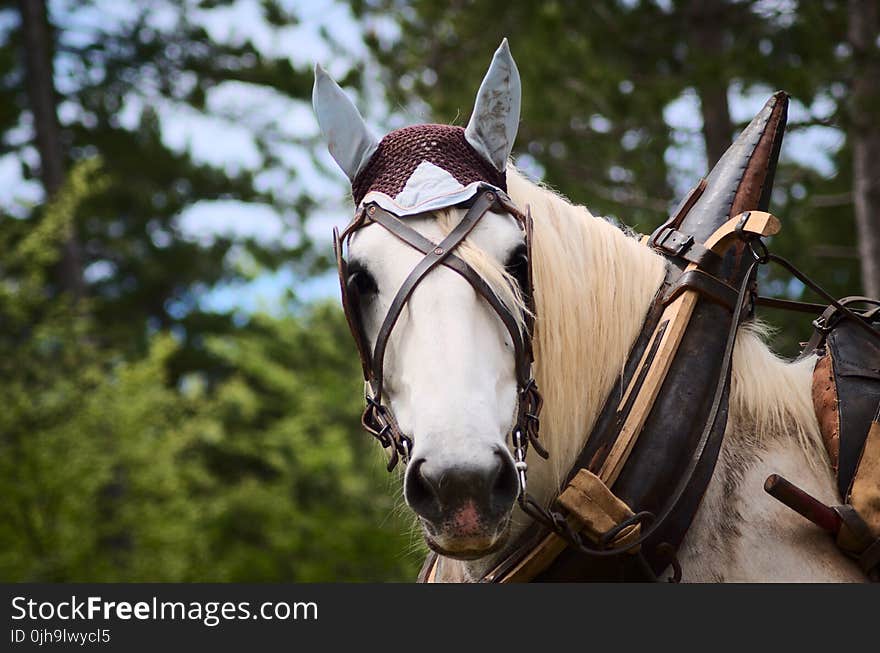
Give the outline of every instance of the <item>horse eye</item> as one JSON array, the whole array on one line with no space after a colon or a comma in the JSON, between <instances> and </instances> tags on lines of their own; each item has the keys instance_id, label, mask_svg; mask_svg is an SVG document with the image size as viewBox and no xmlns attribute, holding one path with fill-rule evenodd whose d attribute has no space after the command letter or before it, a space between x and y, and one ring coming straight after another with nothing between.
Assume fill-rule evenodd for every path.
<instances>
[{"instance_id":1,"label":"horse eye","mask_svg":"<svg viewBox=\"0 0 880 653\"><path fill-rule=\"evenodd\" d=\"M514 277L522 290L527 290L528 286L528 268L529 264L528 257L528 253L525 245L520 245L511 253L505 265L506 271L513 277Z\"/></svg>"},{"instance_id":2,"label":"horse eye","mask_svg":"<svg viewBox=\"0 0 880 653\"><path fill-rule=\"evenodd\" d=\"M355 263L350 266L348 277L346 283L349 291L362 296L377 293L378 287L374 277L363 267Z\"/></svg>"}]
</instances>

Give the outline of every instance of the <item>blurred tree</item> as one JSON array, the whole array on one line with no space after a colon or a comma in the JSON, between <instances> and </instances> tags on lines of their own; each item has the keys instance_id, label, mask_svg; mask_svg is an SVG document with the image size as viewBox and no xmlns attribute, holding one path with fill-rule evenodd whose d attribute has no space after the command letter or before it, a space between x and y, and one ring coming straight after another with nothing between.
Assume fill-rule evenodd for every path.
<instances>
[{"instance_id":1,"label":"blurred tree","mask_svg":"<svg viewBox=\"0 0 880 653\"><path fill-rule=\"evenodd\" d=\"M211 521L207 535L217 548L211 558L219 571L205 570L201 575L227 580L269 581L283 579L299 581L340 580L412 580L425 551L414 522L400 498L396 512L394 495L399 495L400 480L388 476L375 442L359 426L362 387L358 362L344 318L335 306L319 305L300 319L255 317L253 328L235 338L212 338L207 346L237 371L218 393L212 414L223 427L207 433L199 453L220 501L208 508Z\"/></svg>"},{"instance_id":2,"label":"blurred tree","mask_svg":"<svg viewBox=\"0 0 880 653\"><path fill-rule=\"evenodd\" d=\"M604 1L583 3L560 0L538 3L505 3L501 1L446 3L430 0L360 0L353 5L362 16L391 13L401 22L398 41L368 40L388 74L385 81L393 100L408 106L414 97L424 99L439 121L466 121L480 80L492 50L503 37L508 35L523 78L523 118L514 156L527 155L539 163L545 179L574 200L588 205L599 213L617 216L646 229L662 221L674 195L667 153L679 135L664 119L664 109L686 92L695 92L702 111L702 124L710 160L716 160L729 144L733 133L727 102L728 79L744 75L755 59L754 42L769 31L765 21L749 10L749 3L732 3L720 0L661 3Z\"/></svg>"},{"instance_id":3,"label":"blurred tree","mask_svg":"<svg viewBox=\"0 0 880 653\"><path fill-rule=\"evenodd\" d=\"M880 5L874 0L848 0L848 34L853 64L851 88L852 94L850 105L850 138L853 144L854 203L864 289L869 296L880 297Z\"/></svg>"},{"instance_id":4,"label":"blurred tree","mask_svg":"<svg viewBox=\"0 0 880 653\"><path fill-rule=\"evenodd\" d=\"M28 103L33 119L36 146L39 153L42 184L48 196L52 196L60 189L64 176L65 155L62 147L60 127L57 114L57 100L54 82L54 41L51 33L44 0L19 0L22 29L22 52L25 63ZM74 228L63 244L58 281L58 286L78 299L83 293L83 272L79 240Z\"/></svg>"},{"instance_id":5,"label":"blurred tree","mask_svg":"<svg viewBox=\"0 0 880 653\"><path fill-rule=\"evenodd\" d=\"M203 312L198 295L216 284L242 278L242 262L271 271L284 264L303 274L324 267L324 257L314 251L303 224L315 201L296 184L296 173L284 161L285 148L303 145L303 137L277 121L285 116L257 116L211 101L213 91L233 88L241 98L250 95L281 103L310 97L311 69L295 69L286 56L276 55L244 38L215 39L206 28L214 15L239 5L234 0L155 0L119 3L96 0L59 0L48 3L48 19L44 0L6 0L0 5L3 21L22 26L0 35L0 60L4 73L1 83L3 152L19 154L27 178L38 178L51 197L70 162L99 155L104 162L110 187L81 205L65 248L65 280L54 288L88 294L105 342L143 353L150 331L171 328L184 340L174 368L179 372L207 365L200 343L204 332L222 333L232 328L231 317ZM253 137L256 161L251 165L220 167L196 158L188 148L170 147L159 115L171 107L193 121L211 119L215 131L245 124ZM223 199L265 205L282 216L281 237L272 240L224 235L198 237L183 232L180 217L198 202ZM267 41L277 37L283 27L297 24L296 11L275 0L255 4ZM29 154L33 142L39 157ZM356 80L356 70L346 81Z\"/></svg>"}]
</instances>

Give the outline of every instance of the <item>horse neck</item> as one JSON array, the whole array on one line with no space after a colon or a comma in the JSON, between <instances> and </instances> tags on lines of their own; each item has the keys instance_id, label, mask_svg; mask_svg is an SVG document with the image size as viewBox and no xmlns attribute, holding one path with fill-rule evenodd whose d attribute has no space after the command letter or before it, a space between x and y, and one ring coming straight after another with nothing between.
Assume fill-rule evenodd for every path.
<instances>
[{"instance_id":1,"label":"horse neck","mask_svg":"<svg viewBox=\"0 0 880 653\"><path fill-rule=\"evenodd\" d=\"M833 538L763 491L765 479L771 474L782 474L827 505L840 504L834 473L826 458L813 409L811 391L814 359L806 358L790 364L778 358L764 345L761 325L752 324L740 330L734 355L729 417L720 455L712 478L678 555L686 581L714 582L721 581L755 582L852 581L864 580L856 566L836 549Z\"/></svg>"}]
</instances>

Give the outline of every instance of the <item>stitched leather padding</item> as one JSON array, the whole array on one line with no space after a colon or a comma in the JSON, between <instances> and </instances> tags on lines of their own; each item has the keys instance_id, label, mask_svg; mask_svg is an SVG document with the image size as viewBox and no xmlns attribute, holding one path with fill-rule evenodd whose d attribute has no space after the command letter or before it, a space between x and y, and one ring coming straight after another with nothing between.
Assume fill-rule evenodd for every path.
<instances>
[{"instance_id":1,"label":"stitched leather padding","mask_svg":"<svg viewBox=\"0 0 880 653\"><path fill-rule=\"evenodd\" d=\"M833 360L833 373L838 401L839 423L839 443L838 486L841 496L846 497L854 476L870 425L880 403L880 343L870 337L851 320L843 320L835 326L827 338L827 348Z\"/></svg>"},{"instance_id":2,"label":"stitched leather padding","mask_svg":"<svg viewBox=\"0 0 880 653\"><path fill-rule=\"evenodd\" d=\"M833 362L831 354L826 354L819 359L814 370L812 382L812 399L823 441L833 469L836 475L838 469L839 462L840 430L837 390L834 380Z\"/></svg>"}]
</instances>

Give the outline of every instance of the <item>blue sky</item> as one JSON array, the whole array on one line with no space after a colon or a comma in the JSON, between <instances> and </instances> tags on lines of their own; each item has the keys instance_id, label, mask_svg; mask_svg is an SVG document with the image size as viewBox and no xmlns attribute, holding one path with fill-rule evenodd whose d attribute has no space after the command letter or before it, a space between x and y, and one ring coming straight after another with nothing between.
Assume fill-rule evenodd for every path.
<instances>
[{"instance_id":1,"label":"blue sky","mask_svg":"<svg viewBox=\"0 0 880 653\"><path fill-rule=\"evenodd\" d=\"M259 168L262 162L253 138L253 129L266 124L279 124L281 140L291 144L280 149L284 167L262 173L256 180L267 188L295 194L305 187L318 198L321 208L310 217L307 230L318 246L329 249L331 226L343 224L350 216L347 181L322 147L317 152L318 160L333 173L329 176L313 164L312 151L293 144L315 138L319 131L309 103L237 83L225 83L212 90L206 101L210 116L148 94L129 98L122 115L123 124L135 124L145 103L153 104L160 117L163 141L175 150L189 150L195 158L233 171ZM297 69L310 69L318 61L333 75L340 78L354 62L365 64L367 72L376 69L362 38L367 29L392 42L399 31L392 19L377 20L366 26L358 23L345 3L329 0L290 3L300 20L297 25L280 30L268 27L261 18L258 0L239 0L232 8L198 13L196 17L216 41L239 42L248 38L267 53L288 58ZM297 239L275 207L227 201L197 203L178 216L178 227L188 238L205 243L220 234L270 241ZM331 274L300 283L289 269L270 274L259 274L252 281L214 288L202 297L202 306L218 310L275 311L286 288L295 284L298 297L305 301L337 295L335 276ZM694 93L686 93L665 107L664 119L675 131L675 143L666 153L677 195L683 194L705 171L705 157L700 132L701 124L698 101ZM843 142L838 130L818 126L788 134L781 155L807 165L827 176L833 173L830 156ZM53 19L71 39L85 38L106 21L125 16L128 4L107 0L99 1L94 11L69 13L63 0L49 2ZM40 201L42 193L38 183L22 179L20 165L14 155L0 156L0 206L14 215L24 213L23 207ZM406 114L388 109L378 88L367 88L367 97L355 97L369 124L380 134L403 124L428 120L425 106L409 107ZM732 120L749 120L775 89L753 89L747 94L734 84L729 92ZM830 98L807 108L793 100L789 118L791 122L828 115L834 105ZM30 138L30 126L26 123L13 130L9 140L24 143ZM62 122L73 118L77 108L64 103L58 108ZM152 17L158 28L171 18L160 8ZM60 65L57 83L63 92L64 68ZM37 153L26 147L23 156L33 159ZM324 34L345 49L332 48ZM88 274L101 275L100 265ZM529 172L540 173L540 169L530 165ZM487 62L493 48L487 44ZM469 113L469 107L462 107L463 116Z\"/></svg>"}]
</instances>

